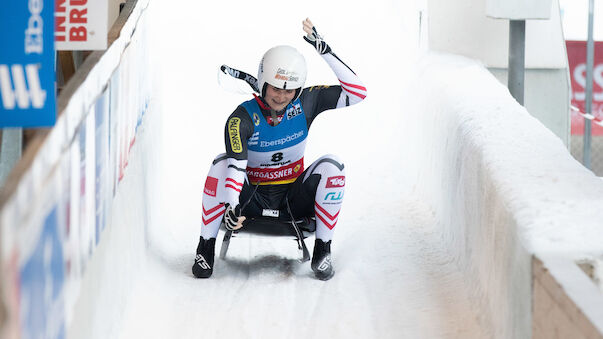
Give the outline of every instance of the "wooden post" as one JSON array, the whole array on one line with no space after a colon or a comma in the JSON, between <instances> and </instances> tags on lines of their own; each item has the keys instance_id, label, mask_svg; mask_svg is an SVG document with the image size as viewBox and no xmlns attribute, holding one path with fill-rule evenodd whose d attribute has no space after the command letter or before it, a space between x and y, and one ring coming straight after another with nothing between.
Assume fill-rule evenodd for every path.
<instances>
[{"instance_id":1,"label":"wooden post","mask_svg":"<svg viewBox=\"0 0 603 339\"><path fill-rule=\"evenodd\" d=\"M62 75L63 75L64 83L66 84L73 75L75 72L75 66L73 56L71 51L59 51L59 61L61 65Z\"/></svg>"}]
</instances>

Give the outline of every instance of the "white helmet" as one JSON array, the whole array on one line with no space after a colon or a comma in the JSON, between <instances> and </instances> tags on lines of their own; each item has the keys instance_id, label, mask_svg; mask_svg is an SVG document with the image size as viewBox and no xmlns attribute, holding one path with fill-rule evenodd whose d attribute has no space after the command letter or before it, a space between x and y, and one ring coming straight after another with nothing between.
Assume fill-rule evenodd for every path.
<instances>
[{"instance_id":1,"label":"white helmet","mask_svg":"<svg viewBox=\"0 0 603 339\"><path fill-rule=\"evenodd\" d=\"M306 79L306 63L304 57L294 47L282 45L274 47L268 50L264 55L259 65L258 76L258 88L262 97L265 95L265 86L268 84L281 89L297 89L295 98L299 97Z\"/></svg>"}]
</instances>

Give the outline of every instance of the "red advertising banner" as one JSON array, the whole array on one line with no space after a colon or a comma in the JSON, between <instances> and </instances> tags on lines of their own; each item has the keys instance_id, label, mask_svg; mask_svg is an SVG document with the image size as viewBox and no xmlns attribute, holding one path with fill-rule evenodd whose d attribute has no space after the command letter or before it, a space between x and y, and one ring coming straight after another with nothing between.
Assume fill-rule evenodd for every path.
<instances>
[{"instance_id":1,"label":"red advertising banner","mask_svg":"<svg viewBox=\"0 0 603 339\"><path fill-rule=\"evenodd\" d=\"M572 93L571 94L571 101L572 105L579 108L581 112L589 113L585 109L586 68L586 41L566 41L567 50L571 80ZM603 41L597 41L595 44L595 51L593 81L593 93L592 114L596 117L603 118ZM572 110L571 117L571 135L584 135L584 118L578 113ZM592 135L603 135L603 127L596 124L592 124Z\"/></svg>"},{"instance_id":2,"label":"red advertising banner","mask_svg":"<svg viewBox=\"0 0 603 339\"><path fill-rule=\"evenodd\" d=\"M103 50L107 48L108 18L108 5L109 1L103 0L55 0L54 17L55 15L55 45L57 50Z\"/></svg>"}]
</instances>

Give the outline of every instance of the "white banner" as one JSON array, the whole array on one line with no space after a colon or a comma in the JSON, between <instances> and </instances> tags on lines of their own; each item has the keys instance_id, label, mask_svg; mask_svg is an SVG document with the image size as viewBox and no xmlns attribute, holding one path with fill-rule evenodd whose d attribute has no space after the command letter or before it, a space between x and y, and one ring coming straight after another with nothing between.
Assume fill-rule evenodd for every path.
<instances>
[{"instance_id":1,"label":"white banner","mask_svg":"<svg viewBox=\"0 0 603 339\"><path fill-rule=\"evenodd\" d=\"M55 0L55 41L57 50L103 50L107 48L108 25L108 1L104 0Z\"/></svg>"}]
</instances>

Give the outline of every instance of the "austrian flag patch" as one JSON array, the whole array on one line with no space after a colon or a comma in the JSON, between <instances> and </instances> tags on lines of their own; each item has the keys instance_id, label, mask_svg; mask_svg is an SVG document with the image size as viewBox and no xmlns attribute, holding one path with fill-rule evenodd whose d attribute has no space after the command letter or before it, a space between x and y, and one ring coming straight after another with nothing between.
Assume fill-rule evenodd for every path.
<instances>
[{"instance_id":1,"label":"austrian flag patch","mask_svg":"<svg viewBox=\"0 0 603 339\"><path fill-rule=\"evenodd\" d=\"M216 197L217 188L218 184L218 179L213 177L208 176L206 180L204 189L204 193L210 196Z\"/></svg>"}]
</instances>

